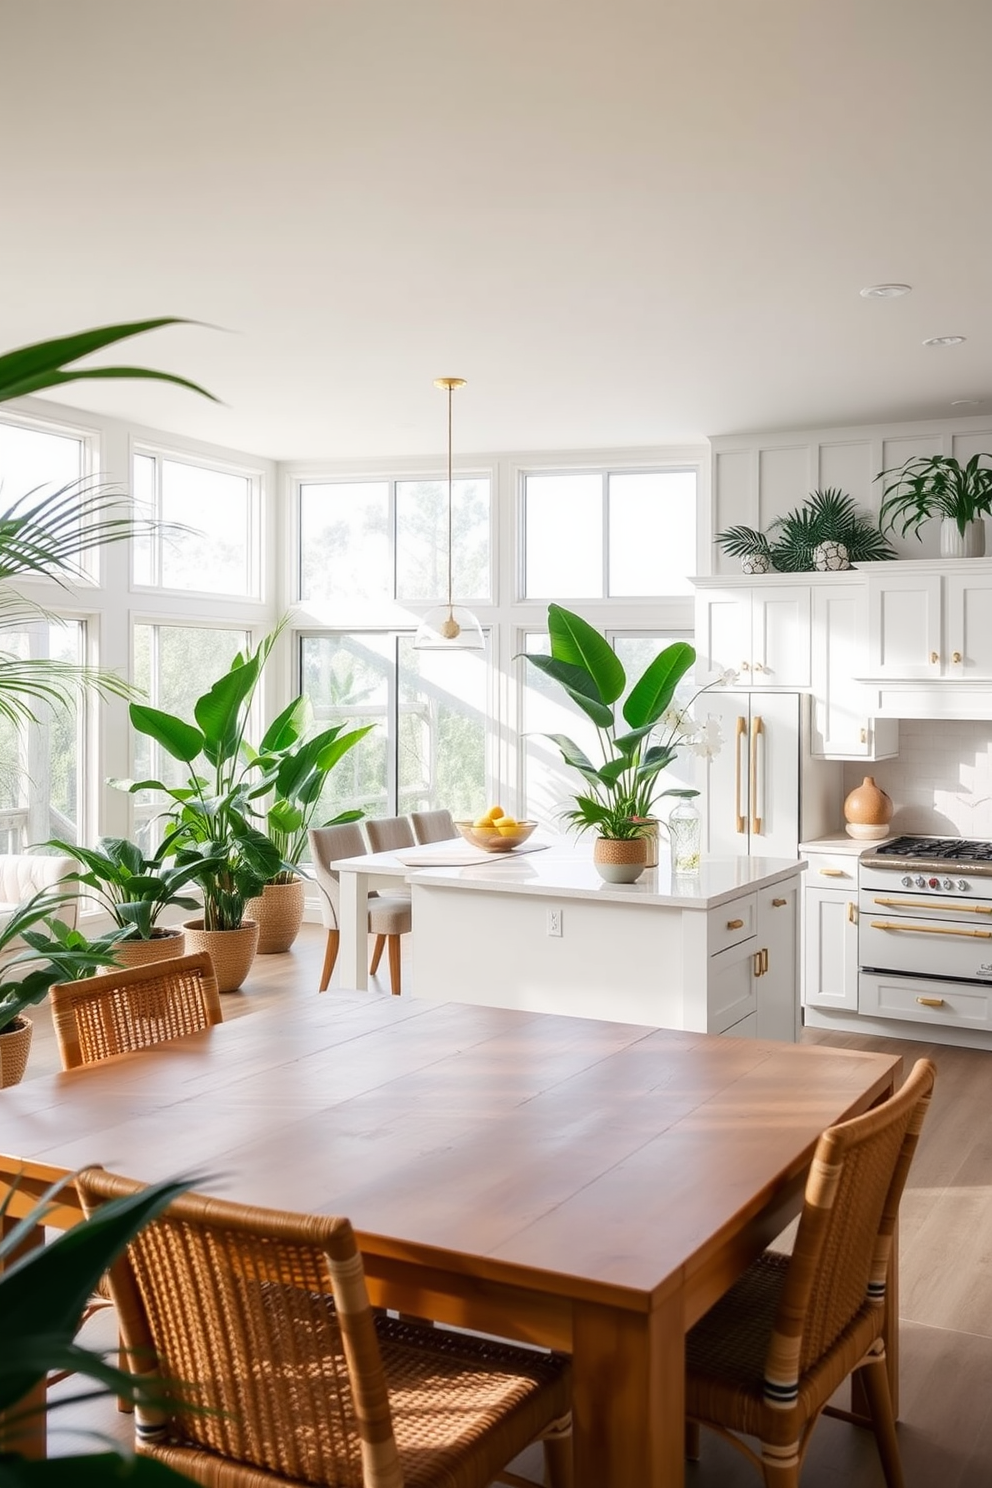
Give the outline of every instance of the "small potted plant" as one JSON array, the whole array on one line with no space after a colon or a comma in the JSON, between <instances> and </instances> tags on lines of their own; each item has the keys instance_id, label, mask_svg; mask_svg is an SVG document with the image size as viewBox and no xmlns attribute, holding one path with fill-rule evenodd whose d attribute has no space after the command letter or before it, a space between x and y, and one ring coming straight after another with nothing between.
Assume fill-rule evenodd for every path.
<instances>
[{"instance_id":1,"label":"small potted plant","mask_svg":"<svg viewBox=\"0 0 992 1488\"><path fill-rule=\"evenodd\" d=\"M345 724L335 725L308 738L314 717L309 699L301 694L278 716L267 730L257 751L245 743L242 752L259 773L253 796L260 786L273 794L265 814L265 830L281 859L282 867L266 883L260 895L249 900L245 913L259 923L259 954L287 952L298 934L303 915L305 882L297 870L308 843L308 831L318 813L321 795L328 777L341 758L375 726L371 724L347 731ZM359 820L364 813L356 808L318 822L321 827Z\"/></svg>"},{"instance_id":2,"label":"small potted plant","mask_svg":"<svg viewBox=\"0 0 992 1488\"><path fill-rule=\"evenodd\" d=\"M26 947L0 965L0 1088L16 1084L24 1076L34 1027L25 1009L42 1001L53 985L94 974L114 959L114 946L122 933L118 928L90 940L55 916L57 909L72 896L43 890L15 909L0 928L0 954L20 940Z\"/></svg>"},{"instance_id":3,"label":"small potted plant","mask_svg":"<svg viewBox=\"0 0 992 1488\"><path fill-rule=\"evenodd\" d=\"M901 466L881 471L875 480L893 478L884 486L880 517L883 528L894 528L901 521L900 532L904 537L911 529L922 542L921 526L929 520L940 518L940 557L983 557L985 552L985 518L992 510L992 454L975 454L963 466L954 456L913 456Z\"/></svg>"},{"instance_id":4,"label":"small potted plant","mask_svg":"<svg viewBox=\"0 0 992 1488\"><path fill-rule=\"evenodd\" d=\"M93 850L53 839L45 845L73 854L83 866L83 870L70 872L61 881L65 884L78 883L80 897L90 898L108 912L122 933L117 943L117 964L131 967L184 954L185 938L182 926L162 926L157 921L167 906L198 910L200 901L182 892L202 872L203 864L180 866L168 863L168 840L148 859L136 843L120 838L101 838Z\"/></svg>"},{"instance_id":5,"label":"small potted plant","mask_svg":"<svg viewBox=\"0 0 992 1488\"><path fill-rule=\"evenodd\" d=\"M645 867L654 804L668 795L683 795L682 789L658 791L658 779L684 744L699 754L714 754L720 745L719 729L713 721L696 725L687 711L705 688L698 690L683 708L675 704L676 689L697 658L693 646L678 641L662 649L627 693L619 721L612 706L628 689L625 669L608 641L581 617L552 603L547 613L551 655L525 653L525 660L555 681L598 727L603 761L595 765L571 739L561 734L546 735L558 748L566 764L578 771L590 788L574 796L574 805L563 812L563 819L579 831L596 830L593 859L601 876L612 882L635 882ZM708 686L731 680L730 672Z\"/></svg>"}]
</instances>

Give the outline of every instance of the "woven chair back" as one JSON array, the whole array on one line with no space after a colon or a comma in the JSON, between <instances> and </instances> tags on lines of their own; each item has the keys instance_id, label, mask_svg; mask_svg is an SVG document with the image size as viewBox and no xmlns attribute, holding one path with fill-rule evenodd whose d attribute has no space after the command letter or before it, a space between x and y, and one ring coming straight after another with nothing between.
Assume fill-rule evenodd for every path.
<instances>
[{"instance_id":1,"label":"woven chair back","mask_svg":"<svg viewBox=\"0 0 992 1488\"><path fill-rule=\"evenodd\" d=\"M884 1301L886 1277L899 1205L933 1087L936 1067L927 1059L918 1061L901 1089L883 1104L854 1119L826 1130L819 1140L806 1185L804 1203L766 1365L767 1388L774 1390L778 1381L784 1392L830 1347L862 1309L880 1307Z\"/></svg>"},{"instance_id":2,"label":"woven chair back","mask_svg":"<svg viewBox=\"0 0 992 1488\"><path fill-rule=\"evenodd\" d=\"M213 1469L202 1459L198 1465L220 1475L199 1480L249 1484L252 1469L330 1488L402 1488L387 1391L360 1255L347 1219L290 1215L187 1193L140 1231L110 1274L131 1369L144 1374L167 1403L160 1409L139 1407L136 1414L137 1445L181 1469L196 1466L188 1451L215 1453ZM77 1187L87 1213L105 1200L139 1191L144 1185L91 1168L78 1176ZM170 1440L178 1455L170 1460Z\"/></svg>"},{"instance_id":3,"label":"woven chair back","mask_svg":"<svg viewBox=\"0 0 992 1488\"><path fill-rule=\"evenodd\" d=\"M405 815L385 818L373 819L364 822L370 849L373 853L398 850L415 845L415 838L410 821Z\"/></svg>"},{"instance_id":4,"label":"woven chair back","mask_svg":"<svg viewBox=\"0 0 992 1488\"><path fill-rule=\"evenodd\" d=\"M418 844L454 839L458 836L451 813L446 808L432 811L416 812L411 813L411 821L416 839Z\"/></svg>"},{"instance_id":5,"label":"woven chair back","mask_svg":"<svg viewBox=\"0 0 992 1488\"><path fill-rule=\"evenodd\" d=\"M209 954L200 953L113 971L86 980L55 985L50 994L53 1020L63 1069L70 1069L203 1030L223 1020L217 981Z\"/></svg>"},{"instance_id":6,"label":"woven chair back","mask_svg":"<svg viewBox=\"0 0 992 1488\"><path fill-rule=\"evenodd\" d=\"M364 855L367 851L365 840L357 822L308 830L308 835L315 877L319 892L319 899L324 927L335 930L338 926L339 894L339 876L332 866L336 860Z\"/></svg>"}]
</instances>

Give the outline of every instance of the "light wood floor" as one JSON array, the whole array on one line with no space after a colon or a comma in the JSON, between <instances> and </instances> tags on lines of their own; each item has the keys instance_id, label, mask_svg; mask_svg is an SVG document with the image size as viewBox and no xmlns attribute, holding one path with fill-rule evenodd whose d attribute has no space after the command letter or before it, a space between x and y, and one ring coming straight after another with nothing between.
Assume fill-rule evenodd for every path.
<instances>
[{"instance_id":1,"label":"light wood floor","mask_svg":"<svg viewBox=\"0 0 992 1488\"><path fill-rule=\"evenodd\" d=\"M990 1488L992 1472L992 1053L856 1036L841 1039L810 1030L805 1040L901 1052L909 1065L926 1053L938 1067L936 1094L901 1210L901 1294L902 1396L899 1431L908 1488ZM223 996L225 1018L244 1015L287 998L316 996L324 933L316 926L305 926L292 953L258 958L243 990ZM803 1488L878 1488L884 1482L870 1434L839 1421L823 1420L817 1428L803 1475ZM52 1453L97 1449L94 1439L81 1440L78 1431L103 1432L121 1442L130 1439L130 1418L119 1416L110 1403L69 1408L52 1418ZM686 1465L689 1488L735 1488L760 1482L754 1470L726 1444L704 1435L702 1461ZM27 1079L58 1070L59 1063L49 1019L43 1006L34 1012L35 1029ZM379 991L388 991L388 975L372 981Z\"/></svg>"}]
</instances>

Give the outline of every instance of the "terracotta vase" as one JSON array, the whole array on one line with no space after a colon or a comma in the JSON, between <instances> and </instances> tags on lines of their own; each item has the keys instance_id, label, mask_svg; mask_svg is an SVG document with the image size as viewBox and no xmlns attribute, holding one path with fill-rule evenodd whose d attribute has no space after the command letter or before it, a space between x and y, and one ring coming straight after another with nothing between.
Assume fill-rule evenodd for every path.
<instances>
[{"instance_id":1,"label":"terracotta vase","mask_svg":"<svg viewBox=\"0 0 992 1488\"><path fill-rule=\"evenodd\" d=\"M33 1025L30 1019L23 1015L18 1015L0 1033L0 1088L12 1086L20 1082L25 1072L32 1038Z\"/></svg>"},{"instance_id":2,"label":"terracotta vase","mask_svg":"<svg viewBox=\"0 0 992 1488\"><path fill-rule=\"evenodd\" d=\"M891 798L876 785L873 777L865 776L861 785L850 792L843 803L847 834L855 838L873 840L889 835L889 823L893 817L894 808Z\"/></svg>"},{"instance_id":3,"label":"terracotta vase","mask_svg":"<svg viewBox=\"0 0 992 1488\"><path fill-rule=\"evenodd\" d=\"M305 882L301 877L297 877L287 884L266 884L261 895L248 900L245 908L246 916L256 921L259 927L258 954L282 953L288 951L299 933L304 912Z\"/></svg>"},{"instance_id":4,"label":"terracotta vase","mask_svg":"<svg viewBox=\"0 0 992 1488\"><path fill-rule=\"evenodd\" d=\"M595 839L593 853L593 862L601 877L607 882L627 884L635 882L647 866L647 841L642 837L627 839L600 838Z\"/></svg>"}]
</instances>

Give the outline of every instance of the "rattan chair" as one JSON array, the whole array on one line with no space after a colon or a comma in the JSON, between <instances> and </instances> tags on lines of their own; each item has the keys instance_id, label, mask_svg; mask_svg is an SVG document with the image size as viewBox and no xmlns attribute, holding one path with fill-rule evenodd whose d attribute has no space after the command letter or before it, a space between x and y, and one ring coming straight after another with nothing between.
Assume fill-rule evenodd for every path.
<instances>
[{"instance_id":1,"label":"rattan chair","mask_svg":"<svg viewBox=\"0 0 992 1488\"><path fill-rule=\"evenodd\" d=\"M53 986L50 995L52 1013L63 1069L71 1069L199 1031L222 1022L223 1014L210 955L200 953L151 963L131 969L117 969L90 979Z\"/></svg>"},{"instance_id":2,"label":"rattan chair","mask_svg":"<svg viewBox=\"0 0 992 1488\"><path fill-rule=\"evenodd\" d=\"M323 923L327 933L327 937L319 991L326 991L336 962L339 945L339 917L340 895L339 877L333 866L337 860L366 854L366 844L357 823L311 829L308 834ZM409 894L381 895L374 893L369 896L368 929L376 938L370 969L373 975L377 970L384 946L388 946L388 958L391 991L396 996L401 994L401 969L400 936L412 928L412 908Z\"/></svg>"},{"instance_id":3,"label":"rattan chair","mask_svg":"<svg viewBox=\"0 0 992 1488\"><path fill-rule=\"evenodd\" d=\"M187 1193L138 1233L110 1276L133 1372L144 1376L159 1406L136 1408L136 1450L211 1488L288 1488L304 1484L358 1488L486 1488L534 1440L545 1439L550 1484L563 1488L570 1483L569 1362L562 1356L507 1346L467 1334L411 1325L371 1309L359 1251L348 1219L280 1213ZM144 1186L96 1168L78 1174L76 1185L86 1211Z\"/></svg>"},{"instance_id":4,"label":"rattan chair","mask_svg":"<svg viewBox=\"0 0 992 1488\"><path fill-rule=\"evenodd\" d=\"M457 838L458 834L450 811L442 809L431 811L413 812L410 819L418 845L438 841L444 841Z\"/></svg>"},{"instance_id":5,"label":"rattan chair","mask_svg":"<svg viewBox=\"0 0 992 1488\"><path fill-rule=\"evenodd\" d=\"M374 853L399 850L416 845L416 841L410 820L404 815L384 818L370 819L364 823L370 851Z\"/></svg>"},{"instance_id":6,"label":"rattan chair","mask_svg":"<svg viewBox=\"0 0 992 1488\"><path fill-rule=\"evenodd\" d=\"M766 1488L797 1488L802 1461L814 1426L832 1394L850 1373L861 1372L887 1488L904 1488L883 1340L886 1280L899 1204L932 1091L936 1067L922 1058L896 1095L863 1115L829 1129L820 1137L809 1173L793 1255L766 1251L688 1334L686 1406L690 1452L695 1448L693 1424L715 1428L742 1450L763 1472ZM759 1453L744 1443L741 1435L759 1439Z\"/></svg>"}]
</instances>

